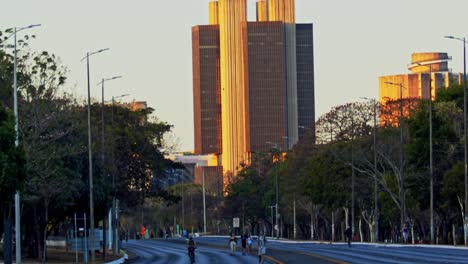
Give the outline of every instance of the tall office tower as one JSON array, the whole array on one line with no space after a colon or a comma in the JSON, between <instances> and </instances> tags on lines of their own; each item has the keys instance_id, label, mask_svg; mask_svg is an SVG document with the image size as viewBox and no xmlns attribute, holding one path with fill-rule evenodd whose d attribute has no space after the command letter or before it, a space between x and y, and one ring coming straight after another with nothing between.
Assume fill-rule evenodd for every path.
<instances>
[{"instance_id":1,"label":"tall office tower","mask_svg":"<svg viewBox=\"0 0 468 264\"><path fill-rule=\"evenodd\" d=\"M297 83L298 113L299 135L300 139L304 136L311 136L311 138L315 138L315 96L314 73L314 63L313 26L312 24L296 24L296 37Z\"/></svg>"},{"instance_id":2,"label":"tall office tower","mask_svg":"<svg viewBox=\"0 0 468 264\"><path fill-rule=\"evenodd\" d=\"M218 1L211 1L209 4L209 24L212 25L218 25L219 23L219 5Z\"/></svg>"},{"instance_id":3,"label":"tall office tower","mask_svg":"<svg viewBox=\"0 0 468 264\"><path fill-rule=\"evenodd\" d=\"M220 80L220 69L219 58L220 54L219 41L219 25L207 25L205 26L197 26L192 28L193 75L194 103L194 114L195 154L220 154L222 150L221 135L221 109Z\"/></svg>"},{"instance_id":4,"label":"tall office tower","mask_svg":"<svg viewBox=\"0 0 468 264\"><path fill-rule=\"evenodd\" d=\"M224 171L228 174L230 173L235 174L240 168L239 164L248 162L246 138L246 91L244 74L245 68L245 64L244 57L246 48L243 44L242 26L247 20L246 0L219 0L220 50L221 78L221 102L222 124L222 162Z\"/></svg>"},{"instance_id":5,"label":"tall office tower","mask_svg":"<svg viewBox=\"0 0 468 264\"><path fill-rule=\"evenodd\" d=\"M298 99L297 95L296 54L296 37L295 14L295 7L294 0L268 0L268 5L269 21L281 21L285 23L285 27L286 37L285 35L286 45L287 83L288 117L288 134L287 136L288 148L292 147L298 139L298 107L297 103Z\"/></svg>"},{"instance_id":6,"label":"tall office tower","mask_svg":"<svg viewBox=\"0 0 468 264\"><path fill-rule=\"evenodd\" d=\"M256 4L256 17L258 22L263 22L268 21L268 5L267 0L258 0Z\"/></svg>"},{"instance_id":7,"label":"tall office tower","mask_svg":"<svg viewBox=\"0 0 468 264\"><path fill-rule=\"evenodd\" d=\"M275 142L282 150L287 149L286 141L288 134L288 124L287 109L288 107L286 87L287 82L286 75L286 59L284 55L286 49L285 42L285 28L283 22L248 22L246 29L246 39L248 47L247 53L248 67L247 73L248 87L248 128L247 132L249 152L258 152L265 151L273 146L265 144L265 142Z\"/></svg>"},{"instance_id":8,"label":"tall office tower","mask_svg":"<svg viewBox=\"0 0 468 264\"><path fill-rule=\"evenodd\" d=\"M235 176L243 164L250 164L251 153L267 150L273 146L267 142L276 144L283 151L291 148L298 141L300 128L315 133L313 41L312 24L295 25L294 0L257 0L257 22L246 22L246 0L221 0L209 2L210 26L198 26L193 28L194 91L195 131L195 150L197 154L220 154L224 173L224 187L228 183L226 178L230 175ZM219 24L219 42L212 36ZM214 99L214 88L219 92L219 102ZM219 56L214 52L207 52L219 50ZM222 144L215 145L220 140Z\"/></svg>"}]
</instances>

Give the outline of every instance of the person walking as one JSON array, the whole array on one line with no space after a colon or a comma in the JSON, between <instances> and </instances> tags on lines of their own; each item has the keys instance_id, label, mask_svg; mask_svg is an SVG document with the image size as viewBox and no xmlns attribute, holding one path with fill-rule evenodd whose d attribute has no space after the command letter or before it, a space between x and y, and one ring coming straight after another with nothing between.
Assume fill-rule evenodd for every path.
<instances>
[{"instance_id":1,"label":"person walking","mask_svg":"<svg viewBox=\"0 0 468 264\"><path fill-rule=\"evenodd\" d=\"M251 236L249 235L248 234L247 243L247 248L248 254L251 254L252 253L252 249L253 241Z\"/></svg>"},{"instance_id":2,"label":"person walking","mask_svg":"<svg viewBox=\"0 0 468 264\"><path fill-rule=\"evenodd\" d=\"M241 241L242 251L242 255L246 255L247 249L247 237L248 237L246 233L245 232L242 236L241 234Z\"/></svg>"},{"instance_id":3,"label":"person walking","mask_svg":"<svg viewBox=\"0 0 468 264\"><path fill-rule=\"evenodd\" d=\"M266 239L264 235L263 234L259 234L261 235L258 238L258 251L259 263L263 264L264 262L264 256L266 253Z\"/></svg>"},{"instance_id":4,"label":"person walking","mask_svg":"<svg viewBox=\"0 0 468 264\"><path fill-rule=\"evenodd\" d=\"M404 242L405 244L408 243L409 229L407 224L405 223L402 230Z\"/></svg>"},{"instance_id":5,"label":"person walking","mask_svg":"<svg viewBox=\"0 0 468 264\"><path fill-rule=\"evenodd\" d=\"M237 239L236 237L232 232L231 235L229 239L230 254L233 255L235 254L237 243Z\"/></svg>"},{"instance_id":6,"label":"person walking","mask_svg":"<svg viewBox=\"0 0 468 264\"><path fill-rule=\"evenodd\" d=\"M352 230L350 226L349 225L345 231L345 235L347 240L348 246L350 249L351 247L351 242L352 234Z\"/></svg>"}]
</instances>

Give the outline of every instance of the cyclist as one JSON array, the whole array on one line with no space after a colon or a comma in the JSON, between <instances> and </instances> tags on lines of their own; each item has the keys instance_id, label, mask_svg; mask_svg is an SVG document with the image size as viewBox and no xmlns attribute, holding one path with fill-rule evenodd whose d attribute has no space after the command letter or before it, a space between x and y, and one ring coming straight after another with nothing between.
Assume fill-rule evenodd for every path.
<instances>
[{"instance_id":1,"label":"cyclist","mask_svg":"<svg viewBox=\"0 0 468 264\"><path fill-rule=\"evenodd\" d=\"M192 236L190 236L187 243L188 247L188 253L191 263L195 263L195 253L196 245L195 241L194 241Z\"/></svg>"}]
</instances>

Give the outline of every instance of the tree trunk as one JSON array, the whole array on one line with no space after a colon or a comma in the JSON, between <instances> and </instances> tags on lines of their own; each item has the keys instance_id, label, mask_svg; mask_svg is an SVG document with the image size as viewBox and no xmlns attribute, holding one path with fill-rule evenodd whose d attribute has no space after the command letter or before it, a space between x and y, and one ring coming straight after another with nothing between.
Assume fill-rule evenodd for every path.
<instances>
[{"instance_id":1,"label":"tree trunk","mask_svg":"<svg viewBox=\"0 0 468 264\"><path fill-rule=\"evenodd\" d=\"M107 217L105 213L103 221L103 248L102 246L103 254L103 260L106 260L107 258L107 238L106 225Z\"/></svg>"},{"instance_id":2,"label":"tree trunk","mask_svg":"<svg viewBox=\"0 0 468 264\"><path fill-rule=\"evenodd\" d=\"M42 238L41 240L40 230L41 230L38 218L36 206L33 210L35 230L36 235L37 247L37 254L39 258L39 262L42 262L42 249L41 244Z\"/></svg>"},{"instance_id":3,"label":"tree trunk","mask_svg":"<svg viewBox=\"0 0 468 264\"><path fill-rule=\"evenodd\" d=\"M363 242L363 238L362 225L362 219L360 216L359 221L359 228L360 240L361 244Z\"/></svg>"},{"instance_id":4,"label":"tree trunk","mask_svg":"<svg viewBox=\"0 0 468 264\"><path fill-rule=\"evenodd\" d=\"M376 241L375 237L374 224L375 223L371 222L369 223L368 223L370 238L370 242L375 243Z\"/></svg>"},{"instance_id":5,"label":"tree trunk","mask_svg":"<svg viewBox=\"0 0 468 264\"><path fill-rule=\"evenodd\" d=\"M344 232L345 228L346 228L344 223L342 221L341 224L341 241L345 241L345 237Z\"/></svg>"},{"instance_id":6,"label":"tree trunk","mask_svg":"<svg viewBox=\"0 0 468 264\"><path fill-rule=\"evenodd\" d=\"M452 224L452 235L453 245L455 246L457 245L457 241L456 232L455 224Z\"/></svg>"},{"instance_id":7,"label":"tree trunk","mask_svg":"<svg viewBox=\"0 0 468 264\"><path fill-rule=\"evenodd\" d=\"M45 202L45 223L43 232L43 246L44 244L43 251L42 262L45 263L47 259L47 243L46 245L47 238L47 234L48 216L48 204L49 203Z\"/></svg>"},{"instance_id":8,"label":"tree trunk","mask_svg":"<svg viewBox=\"0 0 468 264\"><path fill-rule=\"evenodd\" d=\"M465 246L468 246L468 221L466 218L465 220L464 207L464 203L460 197L458 196L457 196L461 211L461 214L463 226L464 234L463 233L464 238L464 242Z\"/></svg>"},{"instance_id":9,"label":"tree trunk","mask_svg":"<svg viewBox=\"0 0 468 264\"><path fill-rule=\"evenodd\" d=\"M335 218L334 211L332 211L332 219L331 230L332 234L331 234L332 236L331 241L334 242L335 240Z\"/></svg>"},{"instance_id":10,"label":"tree trunk","mask_svg":"<svg viewBox=\"0 0 468 264\"><path fill-rule=\"evenodd\" d=\"M314 215L315 214L311 213L311 240L314 240L314 230L315 232L314 227Z\"/></svg>"},{"instance_id":11,"label":"tree trunk","mask_svg":"<svg viewBox=\"0 0 468 264\"><path fill-rule=\"evenodd\" d=\"M3 218L4 241L3 245L4 263L7 264L11 264L12 262L12 237L11 216L11 207L10 203L6 203L4 207Z\"/></svg>"}]
</instances>

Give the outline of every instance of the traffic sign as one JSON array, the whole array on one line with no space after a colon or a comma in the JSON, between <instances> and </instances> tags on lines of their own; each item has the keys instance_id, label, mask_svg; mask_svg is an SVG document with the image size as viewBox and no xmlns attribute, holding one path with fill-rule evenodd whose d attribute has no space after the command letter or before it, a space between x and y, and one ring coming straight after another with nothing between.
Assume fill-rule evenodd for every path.
<instances>
[{"instance_id":1,"label":"traffic sign","mask_svg":"<svg viewBox=\"0 0 468 264\"><path fill-rule=\"evenodd\" d=\"M233 227L236 228L240 227L240 219L238 218L233 218Z\"/></svg>"}]
</instances>

